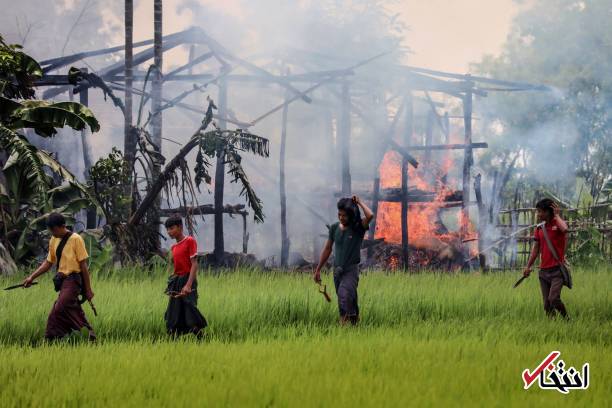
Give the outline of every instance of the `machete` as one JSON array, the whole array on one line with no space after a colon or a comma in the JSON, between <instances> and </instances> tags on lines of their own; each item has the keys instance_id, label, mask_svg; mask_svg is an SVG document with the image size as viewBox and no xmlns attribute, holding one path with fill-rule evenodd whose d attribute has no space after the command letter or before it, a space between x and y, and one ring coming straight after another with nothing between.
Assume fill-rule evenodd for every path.
<instances>
[{"instance_id":1,"label":"machete","mask_svg":"<svg viewBox=\"0 0 612 408\"><path fill-rule=\"evenodd\" d=\"M19 288L27 288L31 286L36 285L39 283L37 282L32 282L29 286L25 287L23 283L21 284L16 285L5 288L3 289L6 290L11 290Z\"/></svg>"},{"instance_id":2,"label":"machete","mask_svg":"<svg viewBox=\"0 0 612 408\"><path fill-rule=\"evenodd\" d=\"M28 288L34 285L38 285L38 282L32 282L29 286L25 287L23 283L22 284L14 285L3 289L6 290L13 290L19 288ZM91 300L87 300L93 312L96 317L98 316L95 306ZM86 300L82 299L78 301L80 302L79 303L83 304Z\"/></svg>"},{"instance_id":3,"label":"machete","mask_svg":"<svg viewBox=\"0 0 612 408\"><path fill-rule=\"evenodd\" d=\"M319 283L318 285L318 289L321 294L323 294L324 297L327 302L331 302L331 298L328 293L326 289L326 285Z\"/></svg>"},{"instance_id":4,"label":"machete","mask_svg":"<svg viewBox=\"0 0 612 408\"><path fill-rule=\"evenodd\" d=\"M96 317L98 316L97 310L95 306L91 300L88 300L88 302L93 312Z\"/></svg>"},{"instance_id":5,"label":"machete","mask_svg":"<svg viewBox=\"0 0 612 408\"><path fill-rule=\"evenodd\" d=\"M519 286L528 276L522 276L513 286L513 288L515 288Z\"/></svg>"}]
</instances>

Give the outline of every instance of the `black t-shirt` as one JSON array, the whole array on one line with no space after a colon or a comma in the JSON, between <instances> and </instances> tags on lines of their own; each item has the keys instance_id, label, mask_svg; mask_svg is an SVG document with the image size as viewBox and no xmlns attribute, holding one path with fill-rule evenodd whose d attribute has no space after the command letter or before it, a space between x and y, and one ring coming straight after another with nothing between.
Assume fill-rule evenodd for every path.
<instances>
[{"instance_id":1,"label":"black t-shirt","mask_svg":"<svg viewBox=\"0 0 612 408\"><path fill-rule=\"evenodd\" d=\"M346 267L360 263L360 251L366 230L361 223L352 226L348 226L342 229L339 222L337 222L329 227L329 238L334 244L334 266Z\"/></svg>"}]
</instances>

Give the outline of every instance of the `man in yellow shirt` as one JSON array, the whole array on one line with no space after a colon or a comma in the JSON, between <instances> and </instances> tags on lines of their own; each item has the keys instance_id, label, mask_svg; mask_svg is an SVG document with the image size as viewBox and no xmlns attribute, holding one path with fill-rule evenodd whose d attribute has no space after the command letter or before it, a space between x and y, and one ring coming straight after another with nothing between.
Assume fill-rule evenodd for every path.
<instances>
[{"instance_id":1,"label":"man in yellow shirt","mask_svg":"<svg viewBox=\"0 0 612 408\"><path fill-rule=\"evenodd\" d=\"M84 326L89 332L89 339L95 342L95 334L85 315L78 298L81 293L89 302L94 296L91 285L87 261L88 256L83 239L77 234L67 230L65 219L61 214L51 213L47 220L47 225L52 235L49 244L49 252L46 259L23 283L25 287L29 287L37 277L47 272L55 264L58 272L54 278L55 289L59 292L58 298L54 304L48 318L45 334L45 338L49 340L59 339L69 334L74 330L79 330Z\"/></svg>"}]
</instances>

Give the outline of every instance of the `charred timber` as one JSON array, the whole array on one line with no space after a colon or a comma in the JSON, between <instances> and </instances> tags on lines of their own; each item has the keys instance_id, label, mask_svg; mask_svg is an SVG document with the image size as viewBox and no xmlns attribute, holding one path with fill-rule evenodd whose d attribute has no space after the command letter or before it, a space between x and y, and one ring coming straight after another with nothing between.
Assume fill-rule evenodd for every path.
<instances>
[{"instance_id":1,"label":"charred timber","mask_svg":"<svg viewBox=\"0 0 612 408\"><path fill-rule=\"evenodd\" d=\"M214 205L210 204L207 204L194 207L184 207L161 209L159 214L163 217L168 217L177 214L183 215L187 214L192 215L212 215L216 213ZM222 208L221 212L227 214L248 215L248 212L244 210L246 206L241 204L235 205L231 205L227 204Z\"/></svg>"},{"instance_id":2,"label":"charred timber","mask_svg":"<svg viewBox=\"0 0 612 408\"><path fill-rule=\"evenodd\" d=\"M413 191L409 190L407 194L407 202L431 202L436 201L438 197L438 193L434 192ZM400 188L394 189L382 189L379 200L389 202L402 202L402 192ZM443 202L462 201L463 195L461 191L453 191L442 200Z\"/></svg>"},{"instance_id":3,"label":"charred timber","mask_svg":"<svg viewBox=\"0 0 612 408\"><path fill-rule=\"evenodd\" d=\"M484 142L475 142L477 143L472 143L468 145L466 144L443 144L439 145L419 146L406 146L405 149L409 151L420 151L443 150L460 150L469 148L474 149L488 148L488 143Z\"/></svg>"},{"instance_id":4,"label":"charred timber","mask_svg":"<svg viewBox=\"0 0 612 408\"><path fill-rule=\"evenodd\" d=\"M463 194L461 190L451 191L445 196L443 200L438 200L439 193L432 191L426 191L414 189L409 189L407 195L407 202L422 203L438 201L447 203L454 202L461 202L463 199ZM402 202L402 188L388 188L386 189L381 189L379 193L379 201L390 202ZM372 199L372 192L362 192L356 193L361 197L365 199ZM334 194L339 197L343 195L341 193Z\"/></svg>"},{"instance_id":5,"label":"charred timber","mask_svg":"<svg viewBox=\"0 0 612 408\"><path fill-rule=\"evenodd\" d=\"M316 72L289 76L287 81L299 83L309 83L316 81L325 80L326 82L338 80L345 76L355 75L352 70L340 70L336 72L330 71L318 73ZM163 82L171 82L175 81L182 82L187 82L208 81L215 78L217 74L173 74L165 77ZM51 86L70 85L69 79L67 75L57 74L47 74L33 84L36 86ZM276 81L272 78L253 75L241 74L227 75L226 79L230 82L261 83L275 83ZM121 75L104 75L100 77L105 81L121 83L125 82L125 76ZM132 80L139 83L145 80L145 73L135 73ZM189 66L183 66L176 70L186 69Z\"/></svg>"}]
</instances>

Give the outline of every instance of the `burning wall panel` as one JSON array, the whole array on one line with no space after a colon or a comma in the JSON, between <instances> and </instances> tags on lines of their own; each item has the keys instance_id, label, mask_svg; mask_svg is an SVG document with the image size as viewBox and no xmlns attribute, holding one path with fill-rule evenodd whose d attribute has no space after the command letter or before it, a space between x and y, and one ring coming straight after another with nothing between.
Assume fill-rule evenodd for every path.
<instances>
[{"instance_id":1,"label":"burning wall panel","mask_svg":"<svg viewBox=\"0 0 612 408\"><path fill-rule=\"evenodd\" d=\"M408 168L409 197L414 197L419 194L428 196L427 202L411 202L408 211L408 241L411 251L411 266L420 266L439 267L462 264L464 241L470 242L476 235L475 229L471 221L461 219L461 212L456 209L448 209L448 202L457 199L457 192L449 182L449 174L454 162L449 154L445 154L440 161L430 161L427 167L422 169ZM393 268L401 257L401 202L381 201L378 207L375 238L384 238L386 248L379 248L376 252L375 258L387 259L387 266ZM401 184L401 156L392 151L386 153L379 169L382 189L397 189ZM450 230L451 224L443 221L444 211L452 211L454 230ZM462 237L460 230L461 223L465 223L470 236ZM471 253L476 248L470 248Z\"/></svg>"}]
</instances>

